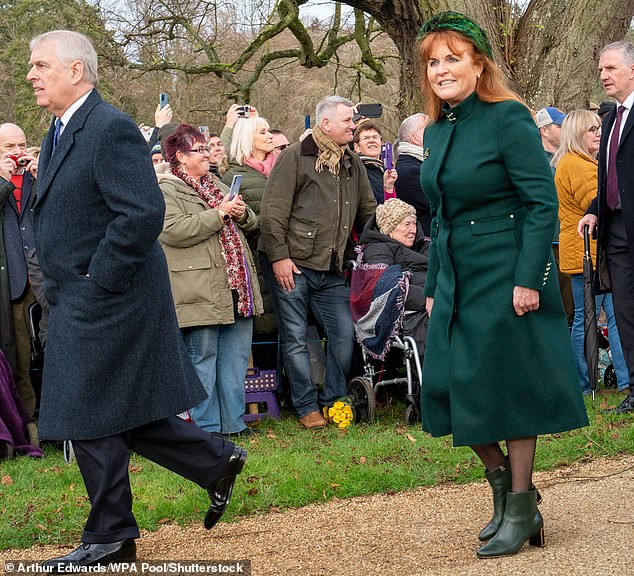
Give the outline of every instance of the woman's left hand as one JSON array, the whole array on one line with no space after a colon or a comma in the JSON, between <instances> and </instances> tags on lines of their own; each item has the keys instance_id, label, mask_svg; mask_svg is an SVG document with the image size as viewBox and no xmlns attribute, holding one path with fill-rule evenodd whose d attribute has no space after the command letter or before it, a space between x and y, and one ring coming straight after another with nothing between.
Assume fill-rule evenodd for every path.
<instances>
[{"instance_id":1,"label":"woman's left hand","mask_svg":"<svg viewBox=\"0 0 634 576\"><path fill-rule=\"evenodd\" d=\"M539 291L521 286L515 286L513 292L513 304L515 311L518 316L522 316L527 312L534 311L539 308Z\"/></svg>"},{"instance_id":2,"label":"woman's left hand","mask_svg":"<svg viewBox=\"0 0 634 576\"><path fill-rule=\"evenodd\" d=\"M243 200L241 195L237 195L233 200L228 202L230 208L229 212L228 212L232 219L239 221L243 218L246 212L246 205Z\"/></svg>"},{"instance_id":3,"label":"woman's left hand","mask_svg":"<svg viewBox=\"0 0 634 576\"><path fill-rule=\"evenodd\" d=\"M385 190L392 190L397 180L398 176L396 169L384 170L383 181Z\"/></svg>"}]
</instances>

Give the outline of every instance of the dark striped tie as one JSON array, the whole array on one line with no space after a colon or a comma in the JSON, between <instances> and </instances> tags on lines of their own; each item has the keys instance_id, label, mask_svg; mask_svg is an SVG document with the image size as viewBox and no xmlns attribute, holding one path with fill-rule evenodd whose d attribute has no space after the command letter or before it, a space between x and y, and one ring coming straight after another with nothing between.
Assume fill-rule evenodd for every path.
<instances>
[{"instance_id":1,"label":"dark striped tie","mask_svg":"<svg viewBox=\"0 0 634 576\"><path fill-rule=\"evenodd\" d=\"M62 122L61 119L57 118L55 122L55 127L52 152L54 152L59 140L61 133Z\"/></svg>"},{"instance_id":2,"label":"dark striped tie","mask_svg":"<svg viewBox=\"0 0 634 576\"><path fill-rule=\"evenodd\" d=\"M608 207L613 210L619 205L620 197L618 186L617 167L616 157L618 150L620 135L620 128L625 107L620 105L617 110L617 115L612 134L609 143L609 153L607 171L607 179L606 186Z\"/></svg>"}]
</instances>

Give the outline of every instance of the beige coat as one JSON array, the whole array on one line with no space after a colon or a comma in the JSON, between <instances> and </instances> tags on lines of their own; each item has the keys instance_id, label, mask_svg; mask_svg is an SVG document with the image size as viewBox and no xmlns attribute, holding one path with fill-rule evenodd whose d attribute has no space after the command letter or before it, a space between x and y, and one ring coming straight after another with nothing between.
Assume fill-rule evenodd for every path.
<instances>
[{"instance_id":1,"label":"beige coat","mask_svg":"<svg viewBox=\"0 0 634 576\"><path fill-rule=\"evenodd\" d=\"M159 184L164 196L166 207L163 231L159 237L167 258L172 289L178 322L181 328L207 325L230 324L234 322L233 302L218 234L224 224L216 209L212 209L188 186L178 178L170 174L158 174ZM242 231L249 231L257 227L257 218L248 206L246 220L238 225L238 231L246 258L253 295L254 315L261 315L263 308L253 257ZM215 180L224 193L229 191L220 181Z\"/></svg>"}]
</instances>

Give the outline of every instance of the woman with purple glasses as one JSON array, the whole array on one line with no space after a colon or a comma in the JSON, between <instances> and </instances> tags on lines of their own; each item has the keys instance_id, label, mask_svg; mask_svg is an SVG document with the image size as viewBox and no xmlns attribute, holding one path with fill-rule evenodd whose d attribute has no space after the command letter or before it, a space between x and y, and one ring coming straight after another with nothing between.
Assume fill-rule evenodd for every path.
<instances>
[{"instance_id":1,"label":"woman with purple glasses","mask_svg":"<svg viewBox=\"0 0 634 576\"><path fill-rule=\"evenodd\" d=\"M164 141L166 160L170 166L168 173L157 175L166 205L164 228L160 239L167 257L176 312L190 358L209 397L191 409L190 414L195 424L210 432L246 435L251 433L242 420L245 407L244 381L250 357L253 317L262 313L262 302L252 254L243 234L257 227L256 216L239 194L230 200L227 187L209 172L209 152L203 135L192 126L183 124Z\"/></svg>"}]
</instances>

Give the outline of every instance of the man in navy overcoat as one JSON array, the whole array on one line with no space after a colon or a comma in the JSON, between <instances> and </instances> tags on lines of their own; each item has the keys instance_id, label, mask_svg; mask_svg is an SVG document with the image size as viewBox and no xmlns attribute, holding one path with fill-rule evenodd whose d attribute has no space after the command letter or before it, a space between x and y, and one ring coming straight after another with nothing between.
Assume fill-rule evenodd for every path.
<instances>
[{"instance_id":1,"label":"man in navy overcoat","mask_svg":"<svg viewBox=\"0 0 634 576\"><path fill-rule=\"evenodd\" d=\"M30 70L26 78L32 83L37 103L55 116L42 145L34 219L37 252L44 276L44 287L50 310L40 418L40 437L48 439L71 439L92 506L83 533L81 546L68 555L46 562L53 570L68 571L69 567L105 564L113 560L134 560L139 531L132 512L132 497L127 473L130 449L189 479L207 489L212 500L204 524L209 528L219 520L230 498L235 478L244 465L246 451L175 416L200 402L206 395L188 358L177 325L164 253L156 240L163 226L164 204L145 142L133 120L101 99L94 87L97 82L97 55L90 41L83 35L67 31L55 31L36 37L31 43Z\"/></svg>"}]
</instances>

